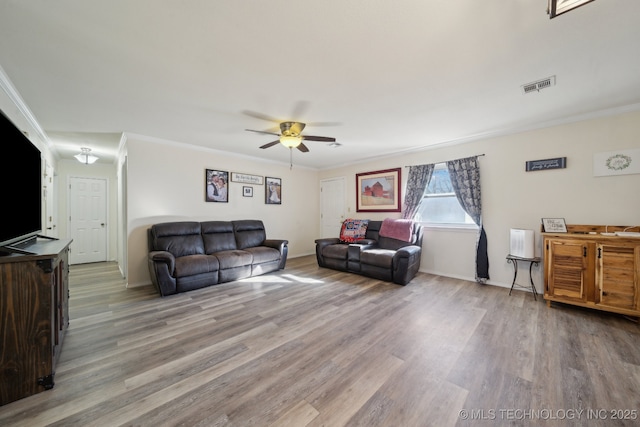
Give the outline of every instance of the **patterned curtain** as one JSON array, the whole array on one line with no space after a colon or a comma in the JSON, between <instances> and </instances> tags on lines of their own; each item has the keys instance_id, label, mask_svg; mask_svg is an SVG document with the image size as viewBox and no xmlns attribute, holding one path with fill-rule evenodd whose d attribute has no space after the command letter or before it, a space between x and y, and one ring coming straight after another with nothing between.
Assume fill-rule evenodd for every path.
<instances>
[{"instance_id":1,"label":"patterned curtain","mask_svg":"<svg viewBox=\"0 0 640 427\"><path fill-rule=\"evenodd\" d=\"M459 203L479 228L479 232L476 244L476 281L480 283L485 283L489 278L489 266L487 250L487 238L482 223L480 172L477 156L466 158L446 162L453 187Z\"/></svg>"},{"instance_id":2,"label":"patterned curtain","mask_svg":"<svg viewBox=\"0 0 640 427\"><path fill-rule=\"evenodd\" d=\"M426 164L424 165L410 166L407 182L407 188L405 193L404 208L402 214L402 219L413 219L418 211L420 205L423 199L424 193L434 170L434 164Z\"/></svg>"}]
</instances>

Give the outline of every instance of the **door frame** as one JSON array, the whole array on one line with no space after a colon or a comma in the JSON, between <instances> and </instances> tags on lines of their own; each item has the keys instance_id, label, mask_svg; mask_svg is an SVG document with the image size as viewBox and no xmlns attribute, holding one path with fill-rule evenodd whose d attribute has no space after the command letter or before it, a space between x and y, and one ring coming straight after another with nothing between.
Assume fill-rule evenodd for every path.
<instances>
[{"instance_id":1,"label":"door frame","mask_svg":"<svg viewBox=\"0 0 640 427\"><path fill-rule=\"evenodd\" d=\"M341 181L343 185L343 210L342 214L343 218L346 218L349 211L348 207L348 203L346 179L344 176L337 176L339 177L334 177L322 179L319 181L319 185L321 194L320 199L320 235L324 237L324 228L325 209L323 201L324 197L323 192L323 185L325 182L336 181ZM338 232L340 231L338 228Z\"/></svg>"}]
</instances>

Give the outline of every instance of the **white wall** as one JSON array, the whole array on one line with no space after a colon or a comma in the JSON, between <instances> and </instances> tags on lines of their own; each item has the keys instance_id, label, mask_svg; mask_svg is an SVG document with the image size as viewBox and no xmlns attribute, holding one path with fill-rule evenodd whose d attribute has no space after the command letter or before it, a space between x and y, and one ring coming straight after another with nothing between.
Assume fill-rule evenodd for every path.
<instances>
[{"instance_id":1,"label":"white wall","mask_svg":"<svg viewBox=\"0 0 640 427\"><path fill-rule=\"evenodd\" d=\"M264 222L268 238L289 239L289 256L294 257L314 253L314 242L318 232L318 214L319 204L317 171L294 166L291 170L288 164L273 163L196 147L155 140L140 136L128 135L126 145L128 168L127 167L128 279L129 286L150 283L147 261L147 230L151 224L168 221L187 220L215 220L258 219ZM254 186L254 194L252 198L242 196L243 183L229 182L229 203L205 202L205 169L212 169L282 178L282 205L265 205L264 186Z\"/></svg>"},{"instance_id":2,"label":"white wall","mask_svg":"<svg viewBox=\"0 0 640 427\"><path fill-rule=\"evenodd\" d=\"M346 175L348 204L351 217L380 219L386 216L399 217L396 213L385 214L355 213L355 177L355 173L398 167L403 167L403 194L408 170L403 166L438 162L481 154L486 154L480 158L484 224L488 239L491 284L510 286L513 276L513 267L504 260L509 251L509 228L524 228L536 230L536 254L542 256L539 231L541 217L563 217L568 224L640 225L640 198L638 194L639 175L594 177L592 171L594 153L619 149L640 148L640 111L615 116L595 119L435 149L319 172L319 180ZM474 279L476 233L441 230L426 230L421 270L459 278ZM567 169L525 172L525 161L567 156ZM540 266L534 269L534 280L539 291L543 290ZM517 282L526 284L526 270Z\"/></svg>"}]
</instances>

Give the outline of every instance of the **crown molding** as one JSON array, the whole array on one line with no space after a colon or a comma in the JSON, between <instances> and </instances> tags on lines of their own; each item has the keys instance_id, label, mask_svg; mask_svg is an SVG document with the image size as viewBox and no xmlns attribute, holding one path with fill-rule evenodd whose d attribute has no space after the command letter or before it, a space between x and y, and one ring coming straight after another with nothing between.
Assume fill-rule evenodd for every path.
<instances>
[{"instance_id":1,"label":"crown molding","mask_svg":"<svg viewBox=\"0 0 640 427\"><path fill-rule=\"evenodd\" d=\"M20 112L29 124L35 131L39 139L46 144L49 149L57 155L57 151L31 111L19 93L2 67L0 65L0 86Z\"/></svg>"}]
</instances>

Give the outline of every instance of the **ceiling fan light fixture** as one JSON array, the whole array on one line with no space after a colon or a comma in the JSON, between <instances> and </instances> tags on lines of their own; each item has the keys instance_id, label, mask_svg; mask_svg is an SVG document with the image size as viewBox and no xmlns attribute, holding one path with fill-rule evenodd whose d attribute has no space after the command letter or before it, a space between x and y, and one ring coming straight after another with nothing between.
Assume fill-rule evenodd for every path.
<instances>
[{"instance_id":1,"label":"ceiling fan light fixture","mask_svg":"<svg viewBox=\"0 0 640 427\"><path fill-rule=\"evenodd\" d=\"M98 160L98 157L94 156L95 155L90 154L91 150L90 148L82 147L81 149L81 153L76 154L74 157L81 163L88 164L92 164Z\"/></svg>"},{"instance_id":2,"label":"ceiling fan light fixture","mask_svg":"<svg viewBox=\"0 0 640 427\"><path fill-rule=\"evenodd\" d=\"M290 136L282 135L279 140L285 147L290 148L295 148L299 146L302 142L302 137L300 136Z\"/></svg>"}]
</instances>

